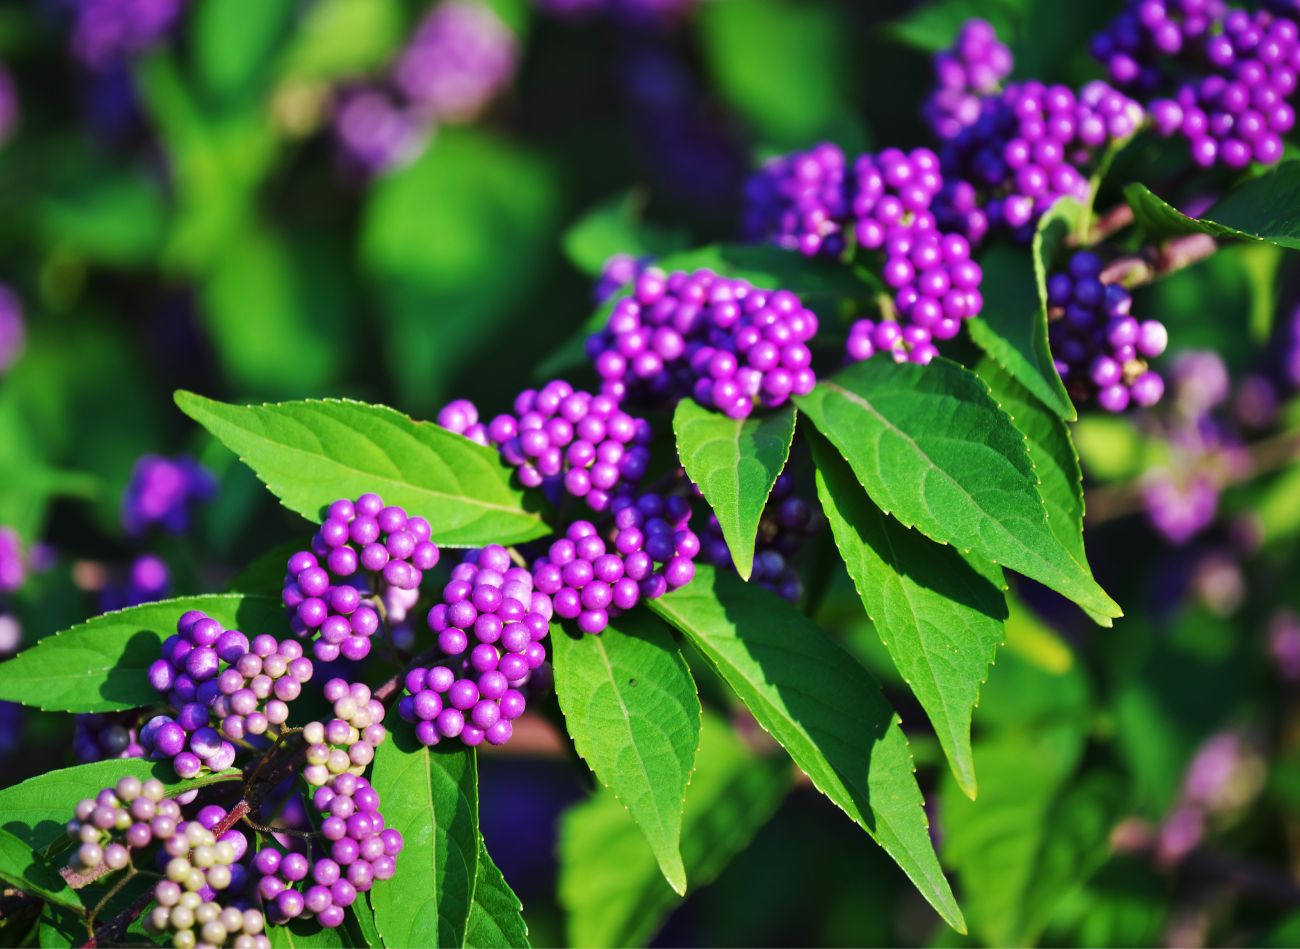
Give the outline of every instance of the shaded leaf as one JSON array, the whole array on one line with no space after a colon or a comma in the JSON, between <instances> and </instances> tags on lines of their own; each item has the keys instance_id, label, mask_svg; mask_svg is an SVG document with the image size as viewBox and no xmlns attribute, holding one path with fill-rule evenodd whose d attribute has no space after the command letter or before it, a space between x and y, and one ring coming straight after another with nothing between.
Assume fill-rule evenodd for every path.
<instances>
[{"instance_id":1,"label":"shaded leaf","mask_svg":"<svg viewBox=\"0 0 1300 949\"><path fill-rule=\"evenodd\" d=\"M550 532L536 513L525 508L524 492L510 484L510 473L495 451L427 422L417 422L388 407L336 400L290 402L252 406L229 405L179 390L176 404L239 456L289 509L317 521L333 500L372 491L431 522L434 540L449 547L521 542Z\"/></svg>"},{"instance_id":2,"label":"shaded leaf","mask_svg":"<svg viewBox=\"0 0 1300 949\"><path fill-rule=\"evenodd\" d=\"M146 678L149 666L159 658L163 640L176 632L176 623L187 610L202 610L228 628L240 628L252 635L262 632L277 634L286 623L283 606L277 598L236 594L217 594L158 601L102 615L45 639L0 665L0 698L47 710L74 712L99 712L134 708L156 702L159 697Z\"/></svg>"},{"instance_id":3,"label":"shaded leaf","mask_svg":"<svg viewBox=\"0 0 1300 949\"><path fill-rule=\"evenodd\" d=\"M463 945L468 949L525 949L529 946L527 926L522 916L522 905L489 855L481 837L474 898L467 925Z\"/></svg>"},{"instance_id":4,"label":"shaded leaf","mask_svg":"<svg viewBox=\"0 0 1300 949\"><path fill-rule=\"evenodd\" d=\"M862 490L849 467L822 436L811 435L818 493L839 550L867 613L903 677L925 709L961 790L973 799L976 793L976 778L970 743L971 715L998 645L1003 641L1007 609L1001 588L979 574L951 547L941 546L883 513Z\"/></svg>"},{"instance_id":5,"label":"shaded leaf","mask_svg":"<svg viewBox=\"0 0 1300 949\"><path fill-rule=\"evenodd\" d=\"M1159 237L1195 233L1204 233L1216 237L1264 241L1293 249L1300 249L1300 161L1286 161L1263 174L1245 181L1232 190L1199 219L1187 216L1161 199L1140 183L1130 184L1123 190L1138 223L1150 235Z\"/></svg>"},{"instance_id":6,"label":"shaded leaf","mask_svg":"<svg viewBox=\"0 0 1300 949\"><path fill-rule=\"evenodd\" d=\"M646 837L669 883L679 893L685 893L687 880L680 852L683 802L699 746L700 704L693 678L668 629L655 618L634 612L620 617L600 635L573 635L561 628L551 636L556 693L577 752L625 806Z\"/></svg>"},{"instance_id":7,"label":"shaded leaf","mask_svg":"<svg viewBox=\"0 0 1300 949\"><path fill-rule=\"evenodd\" d=\"M1052 534L1024 437L990 397L987 386L974 374L941 358L924 367L870 359L819 383L812 393L796 400L799 407L844 456L875 503L905 525L1046 584L1095 614L1107 617L1121 616L1121 610Z\"/></svg>"},{"instance_id":8,"label":"shaded leaf","mask_svg":"<svg viewBox=\"0 0 1300 949\"><path fill-rule=\"evenodd\" d=\"M673 420L679 456L688 476L698 486L717 517L737 570L742 579L748 580L751 573L759 522L771 491L788 458L794 434L796 413L792 404L772 412L738 420L700 406L692 399L683 399L677 406Z\"/></svg>"},{"instance_id":9,"label":"shaded leaf","mask_svg":"<svg viewBox=\"0 0 1300 949\"><path fill-rule=\"evenodd\" d=\"M685 231L665 228L640 220L640 201L636 192L628 191L607 199L586 213L564 233L563 243L566 254L575 267L592 277L598 276L609 258L617 254L627 254L637 258L656 259L688 246Z\"/></svg>"},{"instance_id":10,"label":"shaded leaf","mask_svg":"<svg viewBox=\"0 0 1300 949\"><path fill-rule=\"evenodd\" d=\"M567 913L567 939L577 947L638 946L645 944L680 900L665 881L646 840L617 798L606 790L565 813L560 832L559 900ZM690 880L697 887L711 883L735 856L742 852L776 810L792 784L789 766L784 758L760 756L750 749L721 717L706 713L703 719L699 766L688 789L683 818L682 857Z\"/></svg>"},{"instance_id":11,"label":"shaded leaf","mask_svg":"<svg viewBox=\"0 0 1300 949\"><path fill-rule=\"evenodd\" d=\"M764 589L751 587L732 574L700 566L693 583L648 605L680 630L734 690L762 726L777 739L814 784L885 849L950 926L964 932L963 918L933 851L911 756L896 716L867 672L793 605Z\"/></svg>"},{"instance_id":12,"label":"shaded leaf","mask_svg":"<svg viewBox=\"0 0 1300 949\"><path fill-rule=\"evenodd\" d=\"M49 861L34 851L33 847L8 831L0 829L0 880L23 891L59 905L80 911L83 907L81 897L68 884Z\"/></svg>"}]
</instances>

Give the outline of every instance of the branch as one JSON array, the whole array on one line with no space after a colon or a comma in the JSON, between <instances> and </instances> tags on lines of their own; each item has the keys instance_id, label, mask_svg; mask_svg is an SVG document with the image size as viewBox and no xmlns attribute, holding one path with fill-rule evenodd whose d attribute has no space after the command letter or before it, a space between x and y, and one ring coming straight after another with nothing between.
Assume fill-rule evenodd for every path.
<instances>
[{"instance_id":1,"label":"branch","mask_svg":"<svg viewBox=\"0 0 1300 949\"><path fill-rule=\"evenodd\" d=\"M1219 246L1215 239L1206 234L1196 233L1173 238L1156 249L1119 257L1107 264L1100 276L1103 283L1119 283L1129 288L1150 283L1208 258L1216 252Z\"/></svg>"}]
</instances>

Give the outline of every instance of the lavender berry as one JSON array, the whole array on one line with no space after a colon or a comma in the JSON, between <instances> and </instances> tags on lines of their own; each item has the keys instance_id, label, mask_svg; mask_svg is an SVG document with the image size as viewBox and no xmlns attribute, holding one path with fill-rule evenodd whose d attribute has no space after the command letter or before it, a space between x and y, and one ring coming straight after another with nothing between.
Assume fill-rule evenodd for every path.
<instances>
[{"instance_id":1,"label":"lavender berry","mask_svg":"<svg viewBox=\"0 0 1300 949\"><path fill-rule=\"evenodd\" d=\"M760 520L756 541L751 580L792 602L799 602L803 593L802 580L792 560L806 540L824 528L824 521L819 511L794 493L795 485L793 477L786 471L777 478ZM734 568L734 561L716 516L711 513L701 540L701 559L720 568Z\"/></svg>"},{"instance_id":2,"label":"lavender berry","mask_svg":"<svg viewBox=\"0 0 1300 949\"><path fill-rule=\"evenodd\" d=\"M345 499L333 502L309 549L295 553L289 560L282 600L290 613L292 631L301 638L313 637L313 654L322 661L359 660L369 655L372 637L381 625L375 604L389 588L417 591L427 570L435 568L441 553L431 539L431 528L424 518L409 515L400 507L386 505L380 496L367 492L353 501Z\"/></svg>"},{"instance_id":3,"label":"lavender berry","mask_svg":"<svg viewBox=\"0 0 1300 949\"><path fill-rule=\"evenodd\" d=\"M517 43L511 31L499 18L489 5L478 0L447 0L436 5L416 30L398 59L393 74L395 86L416 112L433 122L464 122L476 118L513 78L518 60Z\"/></svg>"},{"instance_id":4,"label":"lavender berry","mask_svg":"<svg viewBox=\"0 0 1300 949\"><path fill-rule=\"evenodd\" d=\"M16 294L6 286L0 283L0 378L11 368L21 355L25 344L25 326L21 304ZM4 90L0 87L0 98ZM4 132L0 131L0 140Z\"/></svg>"},{"instance_id":5,"label":"lavender berry","mask_svg":"<svg viewBox=\"0 0 1300 949\"><path fill-rule=\"evenodd\" d=\"M145 750L139 739L137 724L140 718L138 711L76 715L73 739L73 754L80 764L116 758L144 757Z\"/></svg>"},{"instance_id":6,"label":"lavender berry","mask_svg":"<svg viewBox=\"0 0 1300 949\"><path fill-rule=\"evenodd\" d=\"M146 454L137 461L124 496L122 512L123 526L128 536L137 537L152 528L159 527L171 533L183 533L189 529L195 505L212 500L216 490L215 478L191 458L182 456L174 459Z\"/></svg>"},{"instance_id":7,"label":"lavender berry","mask_svg":"<svg viewBox=\"0 0 1300 949\"><path fill-rule=\"evenodd\" d=\"M934 61L937 86L923 105L923 114L940 139L947 140L955 137L961 129L974 123L981 113L981 98L996 93L1014 65L1010 49L1000 42L992 25L981 19L966 20L951 49L936 54Z\"/></svg>"}]
</instances>

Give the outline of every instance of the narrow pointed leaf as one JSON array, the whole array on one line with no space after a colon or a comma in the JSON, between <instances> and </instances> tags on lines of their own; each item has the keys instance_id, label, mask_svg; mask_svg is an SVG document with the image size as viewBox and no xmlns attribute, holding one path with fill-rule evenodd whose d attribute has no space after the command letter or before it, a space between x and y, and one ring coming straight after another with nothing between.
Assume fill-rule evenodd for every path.
<instances>
[{"instance_id":1,"label":"narrow pointed leaf","mask_svg":"<svg viewBox=\"0 0 1300 949\"><path fill-rule=\"evenodd\" d=\"M1039 491L1044 503L1049 527L1061 545L1084 572L1091 573L1083 537L1084 498L1081 469L1068 426L1047 409L1010 375L987 360L979 366L978 372L991 389L994 398L1025 436L1030 457L1040 482ZM1100 613L1089 613L1096 623L1108 627L1112 625L1111 617Z\"/></svg>"},{"instance_id":2,"label":"narrow pointed leaf","mask_svg":"<svg viewBox=\"0 0 1300 949\"><path fill-rule=\"evenodd\" d=\"M475 891L463 945L468 949L528 949L528 929L522 915L522 905L489 855L481 837Z\"/></svg>"},{"instance_id":3,"label":"narrow pointed leaf","mask_svg":"<svg viewBox=\"0 0 1300 949\"><path fill-rule=\"evenodd\" d=\"M560 871L558 886L560 903L566 911L568 943L578 947L641 946L649 940L681 898L666 883L646 840L611 791L604 790L566 812L559 837ZM681 855L694 888L715 880L733 858L743 851L775 812L791 786L792 772L785 757L761 756L746 745L723 718L706 713L701 733L700 764L687 791Z\"/></svg>"},{"instance_id":4,"label":"narrow pointed leaf","mask_svg":"<svg viewBox=\"0 0 1300 949\"><path fill-rule=\"evenodd\" d=\"M158 700L147 678L148 667L159 658L163 640L175 633L177 620L188 610L201 610L229 628L239 628L251 635L267 631L278 635L285 623L284 608L276 597L223 594L170 599L107 613L42 640L0 665L0 698L43 709L82 713L132 709Z\"/></svg>"},{"instance_id":5,"label":"narrow pointed leaf","mask_svg":"<svg viewBox=\"0 0 1300 949\"><path fill-rule=\"evenodd\" d=\"M409 728L400 728L377 751L370 780L382 801L387 824L401 832L405 841L393 879L373 889L371 899L376 925L387 946L458 947L464 945L473 907L480 852L477 806L477 770L474 750L465 747L428 749L416 742Z\"/></svg>"},{"instance_id":6,"label":"narrow pointed leaf","mask_svg":"<svg viewBox=\"0 0 1300 949\"><path fill-rule=\"evenodd\" d=\"M982 255L984 304L981 315L969 321L970 335L998 364L1060 418L1073 421L1077 414L1053 361L1050 350L1046 301L1046 269L1064 240L1086 216L1086 210L1074 199L1061 199L1040 219L1029 255L1023 248L998 245Z\"/></svg>"},{"instance_id":7,"label":"narrow pointed leaf","mask_svg":"<svg viewBox=\"0 0 1300 949\"><path fill-rule=\"evenodd\" d=\"M512 484L510 472L494 451L428 422L417 422L391 408L351 401L319 400L243 406L226 404L180 390L175 397L178 406L248 464L284 506L312 520L319 520L331 501L372 491L431 522L434 541L449 546L474 546L489 543L517 543L549 533L536 510L529 507L522 490Z\"/></svg>"},{"instance_id":8,"label":"narrow pointed leaf","mask_svg":"<svg viewBox=\"0 0 1300 949\"><path fill-rule=\"evenodd\" d=\"M970 371L941 358L926 366L896 364L886 360L868 360L821 382L813 392L796 401L816 427L840 451L875 504L907 526L914 526L930 537L1016 571L1049 586L1090 611L1112 618L1122 611L1052 533L1038 488L1038 480L1023 436L993 400L986 385Z\"/></svg>"},{"instance_id":9,"label":"narrow pointed leaf","mask_svg":"<svg viewBox=\"0 0 1300 949\"><path fill-rule=\"evenodd\" d=\"M678 893L685 893L687 880L680 852L683 802L699 744L701 710L695 682L669 630L659 620L640 612L621 616L600 635L573 635L560 628L551 636L556 693L576 749L603 784L614 792L644 833L661 866L666 879Z\"/></svg>"},{"instance_id":10,"label":"narrow pointed leaf","mask_svg":"<svg viewBox=\"0 0 1300 949\"><path fill-rule=\"evenodd\" d=\"M849 467L822 436L812 435L817 491L841 555L866 610L899 671L926 711L960 788L972 799L976 794L976 778L971 746L971 716L998 645L1003 641L1007 609L1002 589L972 568L952 547L939 545L883 513L861 489Z\"/></svg>"},{"instance_id":11,"label":"narrow pointed leaf","mask_svg":"<svg viewBox=\"0 0 1300 949\"><path fill-rule=\"evenodd\" d=\"M742 578L748 580L752 571L755 545L760 518L773 486L788 458L795 429L796 414L793 405L765 414L737 420L700 406L692 399L684 399L678 404L673 421L679 455L689 477L698 486L717 517L737 570Z\"/></svg>"},{"instance_id":12,"label":"narrow pointed leaf","mask_svg":"<svg viewBox=\"0 0 1300 949\"><path fill-rule=\"evenodd\" d=\"M869 674L854 659L790 603L765 590L747 585L733 574L701 566L691 584L650 604L651 608L679 629L725 680L758 721L781 744L822 793L826 795L886 850L948 924L963 932L965 923L933 850L910 752L896 715Z\"/></svg>"}]
</instances>

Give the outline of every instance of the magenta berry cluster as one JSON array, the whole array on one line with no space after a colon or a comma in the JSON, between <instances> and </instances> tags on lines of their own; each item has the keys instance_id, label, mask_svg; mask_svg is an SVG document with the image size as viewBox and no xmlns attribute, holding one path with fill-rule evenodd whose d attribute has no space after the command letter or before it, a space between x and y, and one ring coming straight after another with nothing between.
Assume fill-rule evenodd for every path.
<instances>
[{"instance_id":1,"label":"magenta berry cluster","mask_svg":"<svg viewBox=\"0 0 1300 949\"><path fill-rule=\"evenodd\" d=\"M140 732L140 743L152 757L170 758L179 776L186 778L230 767L235 757L234 741L263 734L272 726L282 725L288 718L288 702L295 700L313 673L312 662L303 655L300 644L291 640L280 642L265 633L251 640L239 630L229 630L200 611L188 611L178 620L177 633L163 642L162 655L148 670L149 683L166 698L177 714L154 716Z\"/></svg>"},{"instance_id":2,"label":"magenta berry cluster","mask_svg":"<svg viewBox=\"0 0 1300 949\"><path fill-rule=\"evenodd\" d=\"M0 378L17 362L25 347L26 331L22 307L18 296L6 285L0 283ZM6 136L11 117L7 118L5 105L7 74L0 68L0 145Z\"/></svg>"},{"instance_id":3,"label":"magenta berry cluster","mask_svg":"<svg viewBox=\"0 0 1300 949\"><path fill-rule=\"evenodd\" d=\"M12 593L22 588L27 576L27 561L23 551L21 539L15 529L0 525L0 594Z\"/></svg>"},{"instance_id":4,"label":"magenta berry cluster","mask_svg":"<svg viewBox=\"0 0 1300 949\"><path fill-rule=\"evenodd\" d=\"M680 497L646 494L635 500L620 500L615 507L613 525L606 540L592 523L580 520L569 525L564 537L555 540L534 566L533 573L538 590L551 595L556 615L576 621L579 629L588 634L600 634L608 624L610 616L632 608L643 599L655 599L690 582L694 575L694 559L700 548L699 538L689 529L690 504Z\"/></svg>"},{"instance_id":5,"label":"magenta berry cluster","mask_svg":"<svg viewBox=\"0 0 1300 949\"><path fill-rule=\"evenodd\" d=\"M1146 407L1156 404L1164 394L1164 383L1160 375L1149 368L1147 360L1162 354L1169 339L1164 325L1155 320L1139 320L1131 314L1132 296L1122 285L1103 281L1103 261L1093 252L1081 251L1071 257L1065 270L1050 275L1047 284L1050 341L1056 367L1072 398L1078 402L1094 401L1108 412L1124 412L1131 404Z\"/></svg>"},{"instance_id":6,"label":"magenta berry cluster","mask_svg":"<svg viewBox=\"0 0 1300 949\"><path fill-rule=\"evenodd\" d=\"M527 389L516 397L512 413L499 414L484 426L473 404L459 399L439 411L438 424L481 443L494 445L525 487L541 487L558 502L562 494L582 499L593 512L607 510L613 498L631 490L631 486L643 478L649 466L650 429L648 423L625 412L615 396L580 391L561 380L553 380L537 390Z\"/></svg>"},{"instance_id":7,"label":"magenta berry cluster","mask_svg":"<svg viewBox=\"0 0 1300 949\"><path fill-rule=\"evenodd\" d=\"M289 558L283 600L291 616L291 628L298 637L315 637L312 646L315 657L322 661L365 659L371 649L370 637L379 629L379 616L374 603L387 589L418 590L425 572L434 568L440 557L438 546L430 540L431 528L424 518L409 515L400 507L386 505L379 495L367 492L354 501L343 499L333 502L308 551L299 551Z\"/></svg>"},{"instance_id":8,"label":"magenta berry cluster","mask_svg":"<svg viewBox=\"0 0 1300 949\"><path fill-rule=\"evenodd\" d=\"M59 5L70 11L72 18L71 46L74 56L90 70L102 71L118 67L125 58L145 51L163 40L179 19L185 7L185 0L75 0Z\"/></svg>"},{"instance_id":9,"label":"magenta berry cluster","mask_svg":"<svg viewBox=\"0 0 1300 949\"><path fill-rule=\"evenodd\" d=\"M972 19L965 22L951 48L935 55L934 62L937 86L924 103L923 114L939 138L945 140L955 137L961 129L974 123L979 117L982 98L997 91L1014 66L1010 49L1000 42L992 25L982 19Z\"/></svg>"},{"instance_id":10,"label":"magenta berry cluster","mask_svg":"<svg viewBox=\"0 0 1300 949\"><path fill-rule=\"evenodd\" d=\"M606 327L588 339L587 350L602 381L602 391L616 399L651 405L669 404L688 396L733 418L747 418L755 409L783 406L792 395L807 394L817 384L808 343L817 332L818 319L792 292L758 288L743 279L728 279L708 270L666 272L651 266L638 277L632 291L614 304Z\"/></svg>"},{"instance_id":11,"label":"magenta berry cluster","mask_svg":"<svg viewBox=\"0 0 1300 949\"><path fill-rule=\"evenodd\" d=\"M1100 80L1086 83L1077 93L1068 87L1032 81L1012 84L998 93L984 98L977 118L944 140L939 152L946 186L935 205L940 225L965 234L977 244L991 228L1003 229L1026 241L1038 219L1062 196L1086 201L1090 192L1089 177L1103 147L1134 135L1145 116L1139 104Z\"/></svg>"},{"instance_id":12,"label":"magenta berry cluster","mask_svg":"<svg viewBox=\"0 0 1300 949\"><path fill-rule=\"evenodd\" d=\"M652 259L619 253L612 255L604 264L593 290L593 300L598 305L603 305L623 288L633 283L652 263Z\"/></svg>"},{"instance_id":13,"label":"magenta berry cluster","mask_svg":"<svg viewBox=\"0 0 1300 949\"><path fill-rule=\"evenodd\" d=\"M468 553L466 560L455 567L439 601L429 612L428 624L445 659L438 665L413 669L405 678L406 693L397 704L400 716L415 723L417 739L430 747L445 738L458 738L467 745L504 744L512 737L512 723L526 707L522 689L546 660L545 640L553 613L551 598L537 586L529 570L513 565L508 552L497 544Z\"/></svg>"},{"instance_id":14,"label":"magenta berry cluster","mask_svg":"<svg viewBox=\"0 0 1300 949\"><path fill-rule=\"evenodd\" d=\"M85 870L104 864L111 869L123 869L130 860L130 851L143 849L155 840L166 841L174 835L180 820L180 805L174 800L165 798L164 784L154 778L142 783L138 778L128 776L121 779L115 786L103 789L95 797L80 800L66 828L67 834L78 845L68 864L76 869Z\"/></svg>"},{"instance_id":15,"label":"magenta berry cluster","mask_svg":"<svg viewBox=\"0 0 1300 949\"><path fill-rule=\"evenodd\" d=\"M792 560L806 540L820 531L824 526L822 515L814 506L794 493L794 478L786 472L778 476L761 517L757 534L751 580L792 602L799 602L803 593L802 582ZM701 541L701 559L720 568L734 568L734 562L716 515L710 513Z\"/></svg>"},{"instance_id":16,"label":"magenta berry cluster","mask_svg":"<svg viewBox=\"0 0 1300 949\"><path fill-rule=\"evenodd\" d=\"M79 763L87 763L117 758L143 757L146 751L140 742L137 725L140 715L138 711L132 710L125 712L115 712L77 715L74 723L73 746L74 756Z\"/></svg>"},{"instance_id":17,"label":"magenta berry cluster","mask_svg":"<svg viewBox=\"0 0 1300 949\"><path fill-rule=\"evenodd\" d=\"M216 481L213 475L189 457L168 458L156 455L144 455L136 463L124 496L122 512L123 527L129 536L138 536L153 528L160 528L172 533L183 533L189 529L196 504L211 501L216 489Z\"/></svg>"}]
</instances>

